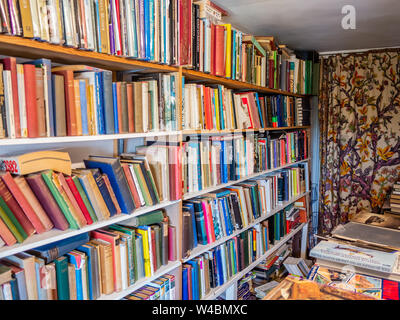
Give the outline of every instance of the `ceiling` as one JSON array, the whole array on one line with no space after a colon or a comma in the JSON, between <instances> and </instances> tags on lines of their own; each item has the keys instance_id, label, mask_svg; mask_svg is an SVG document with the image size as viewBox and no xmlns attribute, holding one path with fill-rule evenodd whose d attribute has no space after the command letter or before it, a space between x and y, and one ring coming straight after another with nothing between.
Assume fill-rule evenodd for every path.
<instances>
[{"instance_id":1,"label":"ceiling","mask_svg":"<svg viewBox=\"0 0 400 320\"><path fill-rule=\"evenodd\" d=\"M394 0L211 0L227 11L230 16L225 19L244 32L256 35L275 36L281 44L285 44L294 49L308 50L312 49L320 52L390 47L400 47L400 0ZM346 15L341 13L343 5L354 5L356 13L356 29L343 29L341 25L342 18Z\"/></svg>"}]
</instances>

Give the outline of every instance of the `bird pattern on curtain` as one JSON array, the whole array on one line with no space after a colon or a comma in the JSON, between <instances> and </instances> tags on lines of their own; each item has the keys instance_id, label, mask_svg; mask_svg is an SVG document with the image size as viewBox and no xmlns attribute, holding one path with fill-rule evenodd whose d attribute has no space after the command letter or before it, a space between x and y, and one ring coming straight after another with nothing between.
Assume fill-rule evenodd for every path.
<instances>
[{"instance_id":1,"label":"bird pattern on curtain","mask_svg":"<svg viewBox=\"0 0 400 320\"><path fill-rule=\"evenodd\" d=\"M400 50L370 51L362 54L338 55L331 56L322 60L321 86L319 98L320 144L320 159L321 163L320 182L320 199L319 232L325 234L329 232L338 224L347 222L351 216L365 210L372 212L379 212L392 188L393 183L399 178L400 166Z\"/></svg>"}]
</instances>

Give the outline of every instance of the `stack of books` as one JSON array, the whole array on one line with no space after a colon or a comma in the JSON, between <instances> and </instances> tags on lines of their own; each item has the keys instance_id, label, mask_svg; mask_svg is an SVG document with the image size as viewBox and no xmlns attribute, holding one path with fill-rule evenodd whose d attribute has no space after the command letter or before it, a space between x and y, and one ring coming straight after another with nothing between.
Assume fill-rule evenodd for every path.
<instances>
[{"instance_id":1,"label":"stack of books","mask_svg":"<svg viewBox=\"0 0 400 320\"><path fill-rule=\"evenodd\" d=\"M176 300L175 276L171 274L166 274L161 277L157 278L157 279L150 282L146 285L126 296L121 300Z\"/></svg>"},{"instance_id":2,"label":"stack of books","mask_svg":"<svg viewBox=\"0 0 400 320\"><path fill-rule=\"evenodd\" d=\"M52 67L51 61L47 59L25 61L11 57L5 57L0 65L0 93L0 138L28 138L59 136L93 135L173 130L177 130L176 106L177 84L177 73L149 75L141 77L127 73L123 75L124 81L112 82L112 71L81 65L73 65Z\"/></svg>"},{"instance_id":3,"label":"stack of books","mask_svg":"<svg viewBox=\"0 0 400 320\"><path fill-rule=\"evenodd\" d=\"M169 237L175 237L169 233L174 232L174 228L169 225L168 217L162 211L156 211L138 217L126 224L117 224L63 240L4 258L0 262L0 268L10 270L7 284L1 285L11 291L11 300L94 300L104 295L108 295L126 289L140 279L151 276L162 266L168 264L168 260L175 260L174 249Z\"/></svg>"},{"instance_id":4,"label":"stack of books","mask_svg":"<svg viewBox=\"0 0 400 320\"><path fill-rule=\"evenodd\" d=\"M400 214L400 182L396 182L393 186L391 194L389 200L390 208L390 212L396 214Z\"/></svg>"},{"instance_id":5,"label":"stack of books","mask_svg":"<svg viewBox=\"0 0 400 320\"><path fill-rule=\"evenodd\" d=\"M261 95L256 92L235 92L231 89L226 88L222 85L208 86L196 83L185 83L183 95L182 126L184 130L214 130L237 129L260 129L265 128L299 126L309 122L309 109L306 115L306 107L302 107L302 98L297 98L279 95L273 96L267 96Z\"/></svg>"},{"instance_id":6,"label":"stack of books","mask_svg":"<svg viewBox=\"0 0 400 320\"><path fill-rule=\"evenodd\" d=\"M156 167L155 172L163 171L170 172L178 171L176 163L169 163L168 159L169 147L164 149L166 162L162 163L163 159L153 160L149 151L150 162L145 155L139 153L133 154L125 154L118 158L98 156L91 156L83 162L87 168L71 169L71 161L68 153L56 151L42 151L0 158L1 167L7 171L0 172L0 236L5 244L10 245L21 243L36 233L42 233L55 228L60 230L73 229L79 229L99 221L106 220L121 213L130 214L136 209L146 206L151 206L170 199L180 199L178 186L171 186L169 180L159 176L155 177L151 167Z\"/></svg>"}]
</instances>

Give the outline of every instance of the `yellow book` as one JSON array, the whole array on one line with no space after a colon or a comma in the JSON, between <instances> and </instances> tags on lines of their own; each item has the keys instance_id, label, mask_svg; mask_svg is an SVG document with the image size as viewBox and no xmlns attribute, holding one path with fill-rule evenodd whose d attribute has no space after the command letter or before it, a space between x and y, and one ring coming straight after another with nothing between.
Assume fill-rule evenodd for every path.
<instances>
[{"instance_id":1,"label":"yellow book","mask_svg":"<svg viewBox=\"0 0 400 320\"><path fill-rule=\"evenodd\" d=\"M296 196L297 192L297 180L295 175L295 171L293 170L291 170L292 174L293 188L293 192Z\"/></svg>"},{"instance_id":2,"label":"yellow book","mask_svg":"<svg viewBox=\"0 0 400 320\"><path fill-rule=\"evenodd\" d=\"M152 275L151 268L150 256L149 239L148 231L139 228L135 228L136 232L142 235L143 249L144 267L145 271L145 275L146 277L150 277Z\"/></svg>"},{"instance_id":3,"label":"yellow book","mask_svg":"<svg viewBox=\"0 0 400 320\"><path fill-rule=\"evenodd\" d=\"M23 36L27 38L33 38L33 27L31 11L30 5L30 1L28 0L19 0L19 5L22 23L23 29Z\"/></svg>"},{"instance_id":4,"label":"yellow book","mask_svg":"<svg viewBox=\"0 0 400 320\"><path fill-rule=\"evenodd\" d=\"M78 79L74 79L74 87L75 107L76 113L77 131L77 135L82 135L82 118L81 109L80 94L79 81Z\"/></svg>"},{"instance_id":5,"label":"yellow book","mask_svg":"<svg viewBox=\"0 0 400 320\"><path fill-rule=\"evenodd\" d=\"M219 98L218 89L213 89L214 93L214 98L215 102L214 106L216 118L216 129L219 130L221 129L220 122L219 105Z\"/></svg>"},{"instance_id":6,"label":"yellow book","mask_svg":"<svg viewBox=\"0 0 400 320\"><path fill-rule=\"evenodd\" d=\"M226 28L226 55L225 64L226 62L225 69L225 76L229 78L231 78L232 74L231 73L232 65L231 67L232 61L231 63L232 54L231 50L232 44L232 35L231 24L220 24Z\"/></svg>"}]
</instances>

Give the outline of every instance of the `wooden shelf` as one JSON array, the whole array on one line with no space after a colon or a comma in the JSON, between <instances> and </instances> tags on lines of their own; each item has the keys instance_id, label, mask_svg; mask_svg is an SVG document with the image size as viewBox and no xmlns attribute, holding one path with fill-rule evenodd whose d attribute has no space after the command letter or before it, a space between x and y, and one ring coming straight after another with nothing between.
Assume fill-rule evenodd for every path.
<instances>
[{"instance_id":1,"label":"wooden shelf","mask_svg":"<svg viewBox=\"0 0 400 320\"><path fill-rule=\"evenodd\" d=\"M209 130L193 130L189 129L187 130L183 130L182 133L184 135L194 135L198 134L205 135L218 135L234 133L242 133L247 132L245 133L257 132L274 131L302 129L308 129L311 127L309 126L293 126L289 127L283 127L271 128L249 129L239 129Z\"/></svg>"},{"instance_id":2,"label":"wooden shelf","mask_svg":"<svg viewBox=\"0 0 400 320\"><path fill-rule=\"evenodd\" d=\"M205 296L200 300L212 300L216 298L224 292L236 281L237 281L247 273L253 269L266 258L278 249L302 229L307 224L303 223L293 230L275 244L267 251L248 266L246 268L232 276L229 280L220 286L216 288L211 289L211 292Z\"/></svg>"},{"instance_id":3,"label":"wooden shelf","mask_svg":"<svg viewBox=\"0 0 400 320\"><path fill-rule=\"evenodd\" d=\"M178 72L179 68L171 66L134 59L79 49L35 40L21 37L0 34L0 54L18 57L23 57L31 59L47 58L54 62L65 64L85 64L91 66L114 71L123 71L132 70L150 72Z\"/></svg>"},{"instance_id":4,"label":"wooden shelf","mask_svg":"<svg viewBox=\"0 0 400 320\"><path fill-rule=\"evenodd\" d=\"M183 259L183 262L186 262L215 247L229 240L239 234L253 227L263 221L267 219L291 204L310 193L310 191L306 192L294 197L288 201L284 202L283 204L278 206L271 211L255 220L247 226L243 228L232 233L231 235L223 237L212 243L205 245L199 245L191 251L191 254Z\"/></svg>"},{"instance_id":5,"label":"wooden shelf","mask_svg":"<svg viewBox=\"0 0 400 320\"><path fill-rule=\"evenodd\" d=\"M188 69L182 68L182 73L185 78L186 83L186 79L189 80L199 81L210 84L221 84L228 88L240 90L244 90L255 91L268 94L277 94L290 96L297 97L305 97L309 95L298 94L285 91L277 89L272 89L265 87L254 85L249 83L231 79L202 72Z\"/></svg>"},{"instance_id":6,"label":"wooden shelf","mask_svg":"<svg viewBox=\"0 0 400 320\"><path fill-rule=\"evenodd\" d=\"M183 194L183 200L187 200L195 197L227 187L247 180L256 177L282 169L298 164L304 162L309 161L309 159L305 159L300 161L299 161L282 166L276 168L270 169L255 173L251 175L241 178L241 179L229 181L228 183L222 184L201 190L199 191L188 193Z\"/></svg>"},{"instance_id":7,"label":"wooden shelf","mask_svg":"<svg viewBox=\"0 0 400 320\"><path fill-rule=\"evenodd\" d=\"M109 219L93 223L77 230L68 229L64 231L56 229L53 229L47 232L40 234L35 234L28 238L23 243L15 244L11 246L5 246L0 249L0 258L8 256L44 245L61 240L87 232L113 224L128 220L134 217L179 203L182 200L178 200L174 201L166 201L150 207L144 207L136 210L129 214L121 214L114 216Z\"/></svg>"},{"instance_id":8,"label":"wooden shelf","mask_svg":"<svg viewBox=\"0 0 400 320\"><path fill-rule=\"evenodd\" d=\"M15 145L36 144L63 143L83 142L90 141L100 141L122 139L131 139L153 137L158 137L179 135L183 132L180 131L164 131L160 132L135 133L119 134L97 135L74 136L52 137L30 138L3 139L0 139L0 146L11 146Z\"/></svg>"}]
</instances>

